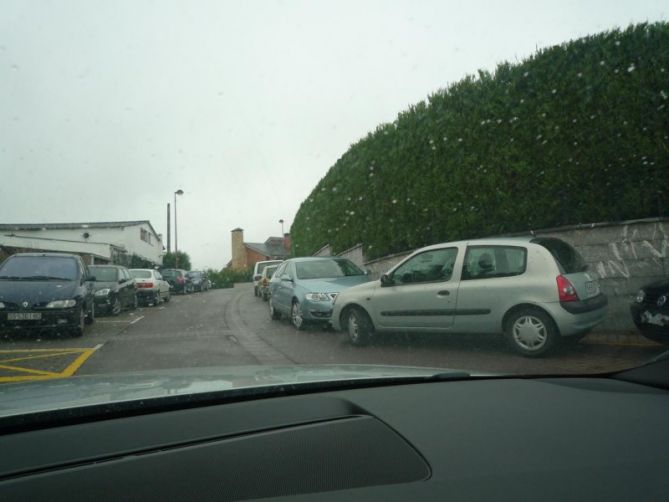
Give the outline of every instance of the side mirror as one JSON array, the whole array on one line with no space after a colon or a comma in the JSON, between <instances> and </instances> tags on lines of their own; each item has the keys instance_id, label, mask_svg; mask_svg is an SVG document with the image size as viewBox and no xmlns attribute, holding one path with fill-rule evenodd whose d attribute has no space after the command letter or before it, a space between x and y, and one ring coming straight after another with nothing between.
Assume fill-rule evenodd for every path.
<instances>
[{"instance_id":1,"label":"side mirror","mask_svg":"<svg viewBox=\"0 0 669 502\"><path fill-rule=\"evenodd\" d=\"M261 275L255 275L254 278L255 281L257 281L261 279Z\"/></svg>"},{"instance_id":2,"label":"side mirror","mask_svg":"<svg viewBox=\"0 0 669 502\"><path fill-rule=\"evenodd\" d=\"M293 282L293 280L286 274L285 274L281 277L281 281L289 282Z\"/></svg>"},{"instance_id":3,"label":"side mirror","mask_svg":"<svg viewBox=\"0 0 669 502\"><path fill-rule=\"evenodd\" d=\"M87 280L89 282L96 282L96 277L94 276L89 276Z\"/></svg>"},{"instance_id":4,"label":"side mirror","mask_svg":"<svg viewBox=\"0 0 669 502\"><path fill-rule=\"evenodd\" d=\"M380 279L381 285L382 287L392 286L394 283L393 279L387 274L383 274Z\"/></svg>"}]
</instances>

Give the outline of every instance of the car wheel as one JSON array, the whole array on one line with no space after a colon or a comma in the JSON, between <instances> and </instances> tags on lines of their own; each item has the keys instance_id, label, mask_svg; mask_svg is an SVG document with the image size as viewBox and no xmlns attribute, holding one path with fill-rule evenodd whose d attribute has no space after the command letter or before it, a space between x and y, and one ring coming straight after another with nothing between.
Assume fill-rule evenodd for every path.
<instances>
[{"instance_id":1,"label":"car wheel","mask_svg":"<svg viewBox=\"0 0 669 502\"><path fill-rule=\"evenodd\" d=\"M514 313L507 321L505 332L507 339L515 351L527 357L536 357L544 355L552 349L559 338L559 334L554 322L547 314L540 310L535 308L525 308Z\"/></svg>"},{"instance_id":2,"label":"car wheel","mask_svg":"<svg viewBox=\"0 0 669 502\"><path fill-rule=\"evenodd\" d=\"M281 319L281 313L274 308L273 302L271 298L269 300L269 308L270 318L273 320L277 320Z\"/></svg>"},{"instance_id":3,"label":"car wheel","mask_svg":"<svg viewBox=\"0 0 669 502\"><path fill-rule=\"evenodd\" d=\"M91 308L89 312L85 314L84 319L84 323L88 325L90 325L94 323L95 319L95 303L92 303Z\"/></svg>"},{"instance_id":4,"label":"car wheel","mask_svg":"<svg viewBox=\"0 0 669 502\"><path fill-rule=\"evenodd\" d=\"M372 323L366 312L359 308L350 308L350 309L345 316L348 336L351 343L356 346L364 346L369 344L371 338L372 328Z\"/></svg>"},{"instance_id":5,"label":"car wheel","mask_svg":"<svg viewBox=\"0 0 669 502\"><path fill-rule=\"evenodd\" d=\"M77 321L77 325L72 329L72 337L81 337L83 334L86 321L87 317L83 304L79 311L79 316Z\"/></svg>"},{"instance_id":6,"label":"car wheel","mask_svg":"<svg viewBox=\"0 0 669 502\"><path fill-rule=\"evenodd\" d=\"M298 300L293 300L291 311L291 316L290 320L292 325L298 330L301 330L305 328L305 322L302 316L301 309L300 305Z\"/></svg>"},{"instance_id":7,"label":"car wheel","mask_svg":"<svg viewBox=\"0 0 669 502\"><path fill-rule=\"evenodd\" d=\"M120 300L118 296L116 296L113 301L111 307L111 313L113 316L117 316L121 313L122 309L122 305Z\"/></svg>"},{"instance_id":8,"label":"car wheel","mask_svg":"<svg viewBox=\"0 0 669 502\"><path fill-rule=\"evenodd\" d=\"M171 297L171 293L168 291L166 294L165 299L164 297L164 302L167 303L170 301Z\"/></svg>"},{"instance_id":9,"label":"car wheel","mask_svg":"<svg viewBox=\"0 0 669 502\"><path fill-rule=\"evenodd\" d=\"M258 292L257 287L254 286L254 296L256 297L258 296Z\"/></svg>"},{"instance_id":10,"label":"car wheel","mask_svg":"<svg viewBox=\"0 0 669 502\"><path fill-rule=\"evenodd\" d=\"M133 298L132 309L135 310L138 308L139 303L137 294L135 294Z\"/></svg>"},{"instance_id":11,"label":"car wheel","mask_svg":"<svg viewBox=\"0 0 669 502\"><path fill-rule=\"evenodd\" d=\"M154 305L155 306L159 305L161 302L161 296L159 292L155 292L157 293L154 293L152 302Z\"/></svg>"}]
</instances>

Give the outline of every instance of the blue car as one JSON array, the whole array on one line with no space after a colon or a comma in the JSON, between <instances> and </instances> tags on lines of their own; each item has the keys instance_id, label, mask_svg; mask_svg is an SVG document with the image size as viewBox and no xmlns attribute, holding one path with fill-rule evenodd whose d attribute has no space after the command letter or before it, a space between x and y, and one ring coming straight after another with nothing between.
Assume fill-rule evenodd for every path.
<instances>
[{"instance_id":1,"label":"blue car","mask_svg":"<svg viewBox=\"0 0 669 502\"><path fill-rule=\"evenodd\" d=\"M303 329L306 323L313 322L328 324L332 313L334 300L339 292L347 288L370 281L369 275L347 259L334 257L306 257L289 259L282 263L275 272L269 284L269 309L271 318L277 320L286 315L296 329Z\"/></svg>"}]
</instances>

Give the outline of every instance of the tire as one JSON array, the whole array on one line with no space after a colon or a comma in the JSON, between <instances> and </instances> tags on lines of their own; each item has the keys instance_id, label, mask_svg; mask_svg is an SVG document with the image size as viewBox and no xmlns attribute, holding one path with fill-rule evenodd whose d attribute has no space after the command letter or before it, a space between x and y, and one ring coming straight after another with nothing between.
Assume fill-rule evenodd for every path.
<instances>
[{"instance_id":1,"label":"tire","mask_svg":"<svg viewBox=\"0 0 669 502\"><path fill-rule=\"evenodd\" d=\"M154 306L158 306L161 302L162 304L162 299L160 293L161 292L158 292L154 294L152 302Z\"/></svg>"},{"instance_id":2,"label":"tire","mask_svg":"<svg viewBox=\"0 0 669 502\"><path fill-rule=\"evenodd\" d=\"M170 291L168 291L164 299L164 302L168 304L171 299L171 295Z\"/></svg>"},{"instance_id":3,"label":"tire","mask_svg":"<svg viewBox=\"0 0 669 502\"><path fill-rule=\"evenodd\" d=\"M268 304L269 302L269 308L270 318L273 320L277 320L281 319L281 313L275 309L274 308L272 301L270 297Z\"/></svg>"},{"instance_id":4,"label":"tire","mask_svg":"<svg viewBox=\"0 0 669 502\"><path fill-rule=\"evenodd\" d=\"M117 295L114 299L112 304L110 308L110 312L112 316L117 316L121 313L122 309L122 304L118 296Z\"/></svg>"},{"instance_id":5,"label":"tire","mask_svg":"<svg viewBox=\"0 0 669 502\"><path fill-rule=\"evenodd\" d=\"M373 328L371 320L366 312L360 308L352 307L346 313L345 317L348 337L351 344L357 346L365 346L369 344Z\"/></svg>"},{"instance_id":6,"label":"tire","mask_svg":"<svg viewBox=\"0 0 669 502\"><path fill-rule=\"evenodd\" d=\"M135 294L133 298L133 301L131 305L132 310L136 310L138 308L139 302L137 294Z\"/></svg>"},{"instance_id":7,"label":"tire","mask_svg":"<svg viewBox=\"0 0 669 502\"><path fill-rule=\"evenodd\" d=\"M95 319L95 303L93 302L91 306L91 310L86 315L85 313L84 322L86 325L90 325L94 323Z\"/></svg>"},{"instance_id":8,"label":"tire","mask_svg":"<svg viewBox=\"0 0 669 502\"><path fill-rule=\"evenodd\" d=\"M258 296L258 292L257 287L254 286L254 297L257 297Z\"/></svg>"},{"instance_id":9,"label":"tire","mask_svg":"<svg viewBox=\"0 0 669 502\"><path fill-rule=\"evenodd\" d=\"M86 319L86 315L84 307L82 305L79 312L79 318L78 323L71 331L72 336L77 338L83 336Z\"/></svg>"},{"instance_id":10,"label":"tire","mask_svg":"<svg viewBox=\"0 0 669 502\"><path fill-rule=\"evenodd\" d=\"M306 321L303 319L300 307L299 300L294 299L292 303L291 310L290 321L293 326L296 330L305 330Z\"/></svg>"},{"instance_id":11,"label":"tire","mask_svg":"<svg viewBox=\"0 0 669 502\"><path fill-rule=\"evenodd\" d=\"M539 357L544 355L551 351L557 343L560 337L558 330L555 324L548 314L537 308L528 307L517 311L510 316L507 320L505 328L505 335L512 348L518 353L527 357Z\"/></svg>"}]
</instances>

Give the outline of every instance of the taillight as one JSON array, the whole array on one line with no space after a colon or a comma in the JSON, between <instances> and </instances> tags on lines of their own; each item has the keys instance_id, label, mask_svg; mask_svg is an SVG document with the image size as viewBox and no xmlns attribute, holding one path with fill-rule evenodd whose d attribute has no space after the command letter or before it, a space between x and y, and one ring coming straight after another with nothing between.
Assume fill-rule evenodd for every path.
<instances>
[{"instance_id":1,"label":"taillight","mask_svg":"<svg viewBox=\"0 0 669 502\"><path fill-rule=\"evenodd\" d=\"M140 288L153 288L154 286L155 285L151 282L145 282L141 283L137 283L137 287Z\"/></svg>"},{"instance_id":2,"label":"taillight","mask_svg":"<svg viewBox=\"0 0 669 502\"><path fill-rule=\"evenodd\" d=\"M560 303L561 302L565 302L578 301L578 297L575 288L567 278L561 275L556 277Z\"/></svg>"}]
</instances>

